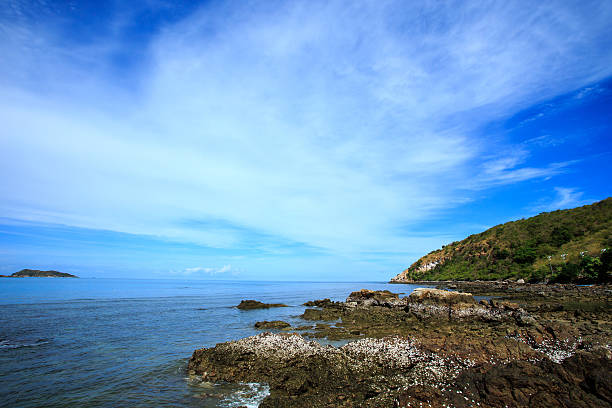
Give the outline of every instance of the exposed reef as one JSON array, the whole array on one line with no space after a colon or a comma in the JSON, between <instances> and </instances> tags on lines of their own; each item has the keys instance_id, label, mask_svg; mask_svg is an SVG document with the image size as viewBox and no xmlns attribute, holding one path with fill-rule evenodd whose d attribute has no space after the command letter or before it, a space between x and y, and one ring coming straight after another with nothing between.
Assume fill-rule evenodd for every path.
<instances>
[{"instance_id":1,"label":"exposed reef","mask_svg":"<svg viewBox=\"0 0 612 408\"><path fill-rule=\"evenodd\" d=\"M452 292L428 288L418 289L405 298L388 291L363 290L351 293L344 303L327 299L309 302L302 318L313 323L291 329L297 333L265 333L194 352L189 364L189 375L211 382L249 382L268 383L271 392L260 407L400 407L417 406L494 407L513 406L610 407L612 403L611 346L610 287L543 286L513 285L511 291L505 286L489 285L449 284L460 290ZM323 345L311 339L351 341L340 347ZM478 302L472 293L482 296Z\"/></svg>"},{"instance_id":2,"label":"exposed reef","mask_svg":"<svg viewBox=\"0 0 612 408\"><path fill-rule=\"evenodd\" d=\"M291 327L292 326L288 323L283 321L277 320L273 321L266 321L256 322L254 326L255 328L260 329L283 329Z\"/></svg>"},{"instance_id":3,"label":"exposed reef","mask_svg":"<svg viewBox=\"0 0 612 408\"><path fill-rule=\"evenodd\" d=\"M235 306L241 310L264 309L278 307L287 307L287 305L278 303L270 304L264 303L254 300L242 300L239 305Z\"/></svg>"}]
</instances>

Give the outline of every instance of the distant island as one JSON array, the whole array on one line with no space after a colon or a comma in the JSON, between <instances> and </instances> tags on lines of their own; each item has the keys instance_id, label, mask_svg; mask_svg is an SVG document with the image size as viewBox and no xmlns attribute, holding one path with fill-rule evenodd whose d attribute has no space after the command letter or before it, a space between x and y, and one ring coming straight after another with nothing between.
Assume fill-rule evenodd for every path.
<instances>
[{"instance_id":1,"label":"distant island","mask_svg":"<svg viewBox=\"0 0 612 408\"><path fill-rule=\"evenodd\" d=\"M504 223L433 251L419 259L408 268L391 279L391 283L422 281L522 280L528 282L584 283L611 282L612 263L612 197L593 204L572 209L546 212L530 218Z\"/></svg>"},{"instance_id":2,"label":"distant island","mask_svg":"<svg viewBox=\"0 0 612 408\"><path fill-rule=\"evenodd\" d=\"M46 277L69 278L78 278L78 276L67 273L50 270L46 271L29 269L23 269L23 270L16 272L11 275L0 275L0 277L15 277L19 278L24 277Z\"/></svg>"}]
</instances>

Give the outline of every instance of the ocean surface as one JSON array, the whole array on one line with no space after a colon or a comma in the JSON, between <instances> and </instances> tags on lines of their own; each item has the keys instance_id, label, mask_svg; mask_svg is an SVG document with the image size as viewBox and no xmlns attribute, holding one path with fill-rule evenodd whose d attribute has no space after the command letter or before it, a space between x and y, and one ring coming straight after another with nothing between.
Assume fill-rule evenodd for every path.
<instances>
[{"instance_id":1,"label":"ocean surface","mask_svg":"<svg viewBox=\"0 0 612 408\"><path fill-rule=\"evenodd\" d=\"M364 288L409 293L415 286L368 282L361 283L269 282L173 280L34 278L1 278L0 283L0 407L148 407L152 406L193 407L233 407L243 405L254 407L267 395L267 386L258 384L216 385L188 380L186 372L187 361L195 349L260 333L253 326L255 322L263 320L285 320L294 325L304 322L297 317L306 308L302 305L305 301L329 297L333 300L344 300L350 292ZM291 307L243 311L234 308L242 299L254 299L265 302L285 303Z\"/></svg>"}]
</instances>

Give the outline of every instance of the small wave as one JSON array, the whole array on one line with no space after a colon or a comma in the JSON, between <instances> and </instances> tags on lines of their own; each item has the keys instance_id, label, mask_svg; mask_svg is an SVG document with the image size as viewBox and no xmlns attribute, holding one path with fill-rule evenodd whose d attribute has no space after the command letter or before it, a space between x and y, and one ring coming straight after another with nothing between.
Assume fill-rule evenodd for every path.
<instances>
[{"instance_id":1,"label":"small wave","mask_svg":"<svg viewBox=\"0 0 612 408\"><path fill-rule=\"evenodd\" d=\"M220 407L240 407L257 408L261 403L269 394L270 387L266 384L254 383L239 383L243 388L232 393L220 402Z\"/></svg>"},{"instance_id":2,"label":"small wave","mask_svg":"<svg viewBox=\"0 0 612 408\"><path fill-rule=\"evenodd\" d=\"M14 349L28 347L33 347L49 343L49 340L44 339L40 339L33 342L16 342L4 339L0 340L0 349Z\"/></svg>"}]
</instances>

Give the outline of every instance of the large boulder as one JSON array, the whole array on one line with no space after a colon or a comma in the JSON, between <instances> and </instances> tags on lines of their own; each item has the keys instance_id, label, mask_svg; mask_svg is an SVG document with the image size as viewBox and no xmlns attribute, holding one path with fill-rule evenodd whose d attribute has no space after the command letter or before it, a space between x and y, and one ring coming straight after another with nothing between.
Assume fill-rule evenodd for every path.
<instances>
[{"instance_id":1,"label":"large boulder","mask_svg":"<svg viewBox=\"0 0 612 408\"><path fill-rule=\"evenodd\" d=\"M346 304L349 306L385 306L390 307L402 304L402 302L398 294L385 290L378 290L380 291L363 289L351 293L346 300Z\"/></svg>"},{"instance_id":2,"label":"large boulder","mask_svg":"<svg viewBox=\"0 0 612 408\"><path fill-rule=\"evenodd\" d=\"M466 293L430 288L416 288L409 296L409 301L417 303L425 303L442 305L457 304L463 303L468 304L477 304L471 293Z\"/></svg>"},{"instance_id":3,"label":"large boulder","mask_svg":"<svg viewBox=\"0 0 612 408\"><path fill-rule=\"evenodd\" d=\"M488 320L499 320L506 317L501 311L494 309L490 309L481 304L477 303L472 294L466 293L429 288L417 288L409 295L406 310L421 318L440 317L455 318L476 317Z\"/></svg>"}]
</instances>

